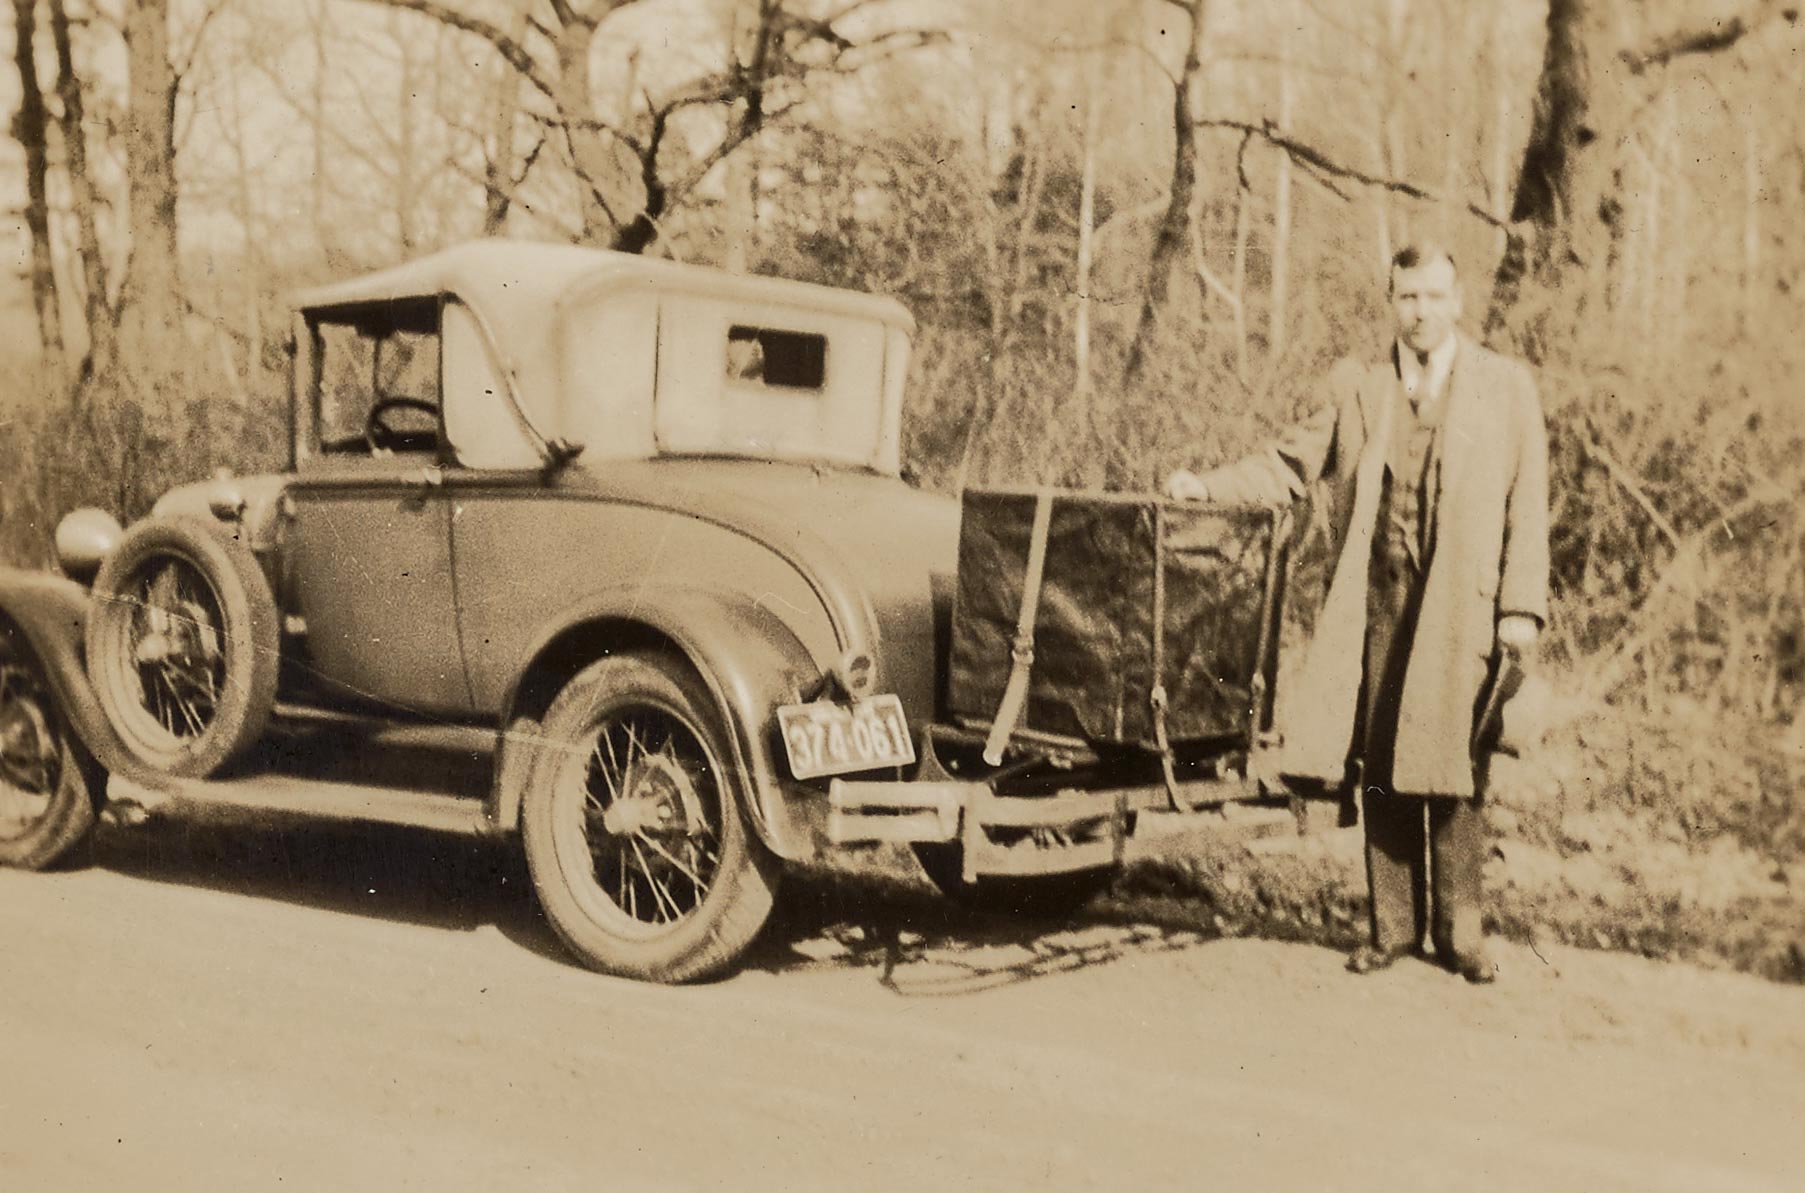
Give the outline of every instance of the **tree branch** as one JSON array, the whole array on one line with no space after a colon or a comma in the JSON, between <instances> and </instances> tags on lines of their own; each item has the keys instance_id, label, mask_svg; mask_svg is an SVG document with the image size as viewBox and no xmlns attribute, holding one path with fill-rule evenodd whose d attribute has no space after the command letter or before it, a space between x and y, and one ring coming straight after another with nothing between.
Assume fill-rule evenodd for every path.
<instances>
[{"instance_id":1,"label":"tree branch","mask_svg":"<svg viewBox=\"0 0 1805 1193\"><path fill-rule=\"evenodd\" d=\"M494 24L433 0L361 0L362 3L414 11L461 31L475 35L488 42L508 63L542 94L556 102L556 89L535 58L522 43Z\"/></svg>"},{"instance_id":2,"label":"tree branch","mask_svg":"<svg viewBox=\"0 0 1805 1193\"><path fill-rule=\"evenodd\" d=\"M1320 174L1386 190L1422 201L1460 208L1492 227L1509 232L1513 230L1510 222L1472 201L1446 196L1410 181L1383 177L1333 159L1323 150L1283 131L1270 119L1257 124L1233 119L1206 118L1196 121L1196 127L1226 129L1240 132L1244 138L1257 138L1290 156L1294 161Z\"/></svg>"},{"instance_id":3,"label":"tree branch","mask_svg":"<svg viewBox=\"0 0 1805 1193\"><path fill-rule=\"evenodd\" d=\"M1776 19L1789 24L1797 23L1800 13L1799 5L1788 0L1757 0L1748 10L1716 19L1697 27L1675 31L1653 39L1645 46L1626 48L1618 55L1633 73L1640 74L1650 69L1663 67L1679 57L1717 52L1728 48L1759 28Z\"/></svg>"}]
</instances>

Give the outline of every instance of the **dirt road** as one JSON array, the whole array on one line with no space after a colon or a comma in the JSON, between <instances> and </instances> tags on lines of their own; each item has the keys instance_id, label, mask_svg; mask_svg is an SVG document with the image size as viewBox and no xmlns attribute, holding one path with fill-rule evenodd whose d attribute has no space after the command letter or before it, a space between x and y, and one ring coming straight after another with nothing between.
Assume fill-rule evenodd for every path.
<instances>
[{"instance_id":1,"label":"dirt road","mask_svg":"<svg viewBox=\"0 0 1805 1193\"><path fill-rule=\"evenodd\" d=\"M0 1190L250 1190L1275 1189L1797 1190L1805 1187L1805 990L1615 956L1507 951L1504 983L1475 990L1420 962L1356 980L1328 950L1269 942L1203 939L1183 927L1102 916L1053 936L955 916L907 890L801 882L794 907L738 977L706 988L660 989L595 977L565 963L537 917L512 856L496 848L418 834L295 826L276 833L157 822L102 835L94 866L58 875L0 874Z\"/></svg>"}]
</instances>

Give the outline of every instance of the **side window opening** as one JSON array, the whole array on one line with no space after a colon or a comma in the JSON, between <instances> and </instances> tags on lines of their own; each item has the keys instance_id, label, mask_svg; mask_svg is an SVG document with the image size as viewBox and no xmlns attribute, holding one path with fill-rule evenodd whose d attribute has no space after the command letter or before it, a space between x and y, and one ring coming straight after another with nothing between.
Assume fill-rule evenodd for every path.
<instances>
[{"instance_id":1,"label":"side window opening","mask_svg":"<svg viewBox=\"0 0 1805 1193\"><path fill-rule=\"evenodd\" d=\"M315 326L320 359L317 405L317 438L322 453L375 454L438 452L440 445L440 340L436 299L430 304L413 304L318 321Z\"/></svg>"},{"instance_id":2,"label":"side window opening","mask_svg":"<svg viewBox=\"0 0 1805 1193\"><path fill-rule=\"evenodd\" d=\"M825 388L826 336L819 334L735 324L729 327L726 356L726 373L729 381L741 384L819 392Z\"/></svg>"}]
</instances>

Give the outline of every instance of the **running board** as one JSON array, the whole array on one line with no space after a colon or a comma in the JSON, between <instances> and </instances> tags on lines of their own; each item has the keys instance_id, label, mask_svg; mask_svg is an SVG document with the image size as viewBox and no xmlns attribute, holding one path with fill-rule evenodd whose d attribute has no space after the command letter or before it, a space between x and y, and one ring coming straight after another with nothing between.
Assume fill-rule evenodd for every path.
<instances>
[{"instance_id":1,"label":"running board","mask_svg":"<svg viewBox=\"0 0 1805 1193\"><path fill-rule=\"evenodd\" d=\"M466 835L487 836L498 832L479 799L406 789L267 774L234 779L214 780L171 779L156 787L136 784L115 775L110 781L108 796L158 807L170 802L345 821L377 823Z\"/></svg>"}]
</instances>

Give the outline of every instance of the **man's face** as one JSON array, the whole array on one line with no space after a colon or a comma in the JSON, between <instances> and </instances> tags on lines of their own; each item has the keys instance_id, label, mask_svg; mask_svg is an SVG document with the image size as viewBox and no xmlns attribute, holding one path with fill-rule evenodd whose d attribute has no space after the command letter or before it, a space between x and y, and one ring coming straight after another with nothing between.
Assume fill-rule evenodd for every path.
<instances>
[{"instance_id":1,"label":"man's face","mask_svg":"<svg viewBox=\"0 0 1805 1193\"><path fill-rule=\"evenodd\" d=\"M1398 338L1408 347L1419 353L1432 351L1451 335L1461 314L1461 297L1453 265L1446 257L1440 257L1425 262L1414 268L1395 268L1392 274L1392 304L1397 323Z\"/></svg>"}]
</instances>

